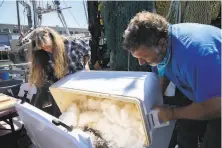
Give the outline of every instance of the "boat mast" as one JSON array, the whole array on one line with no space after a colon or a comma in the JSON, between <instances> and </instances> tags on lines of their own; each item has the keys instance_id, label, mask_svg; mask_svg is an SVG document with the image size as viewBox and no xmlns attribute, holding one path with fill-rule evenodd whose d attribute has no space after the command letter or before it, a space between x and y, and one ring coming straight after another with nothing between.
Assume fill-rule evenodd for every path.
<instances>
[{"instance_id":1,"label":"boat mast","mask_svg":"<svg viewBox=\"0 0 222 148\"><path fill-rule=\"evenodd\" d=\"M17 0L16 1L17 15L18 27L18 31L21 36L21 27L20 20L19 7L19 1Z\"/></svg>"}]
</instances>

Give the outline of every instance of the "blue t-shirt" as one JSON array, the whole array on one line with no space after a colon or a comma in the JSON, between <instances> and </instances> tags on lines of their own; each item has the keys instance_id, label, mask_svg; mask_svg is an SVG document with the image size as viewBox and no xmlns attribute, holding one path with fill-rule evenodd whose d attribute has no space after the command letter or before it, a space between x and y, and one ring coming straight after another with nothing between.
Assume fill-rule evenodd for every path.
<instances>
[{"instance_id":1,"label":"blue t-shirt","mask_svg":"<svg viewBox=\"0 0 222 148\"><path fill-rule=\"evenodd\" d=\"M221 33L221 29L208 25L199 24L193 23L181 23L172 25L172 29L170 33L171 37L171 47L167 50L171 50L171 55L170 60L165 69L165 76L171 81L191 100L195 102L202 102L206 100L210 99L214 97L221 97Z\"/></svg>"}]
</instances>

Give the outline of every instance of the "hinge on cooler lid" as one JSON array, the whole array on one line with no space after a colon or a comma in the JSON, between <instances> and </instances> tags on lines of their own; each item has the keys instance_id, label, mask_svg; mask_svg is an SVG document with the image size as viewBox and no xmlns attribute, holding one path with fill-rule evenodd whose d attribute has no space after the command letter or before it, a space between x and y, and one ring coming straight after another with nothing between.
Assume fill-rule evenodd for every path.
<instances>
[{"instance_id":1,"label":"hinge on cooler lid","mask_svg":"<svg viewBox=\"0 0 222 148\"><path fill-rule=\"evenodd\" d=\"M53 118L52 123L56 125L56 126L60 126L60 125L67 129L67 130L71 132L73 130L73 126L69 126L62 122L58 120L54 119Z\"/></svg>"},{"instance_id":2,"label":"hinge on cooler lid","mask_svg":"<svg viewBox=\"0 0 222 148\"><path fill-rule=\"evenodd\" d=\"M30 100L28 98L27 100L28 91L25 90L24 92L24 96L20 99L22 100L21 103L22 104L26 102L28 102L29 104Z\"/></svg>"}]
</instances>

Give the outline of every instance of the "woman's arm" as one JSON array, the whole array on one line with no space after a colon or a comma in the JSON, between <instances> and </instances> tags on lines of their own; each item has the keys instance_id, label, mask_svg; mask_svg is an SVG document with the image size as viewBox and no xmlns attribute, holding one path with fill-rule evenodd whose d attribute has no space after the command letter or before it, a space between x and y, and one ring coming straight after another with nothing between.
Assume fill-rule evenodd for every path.
<instances>
[{"instance_id":1,"label":"woman's arm","mask_svg":"<svg viewBox=\"0 0 222 148\"><path fill-rule=\"evenodd\" d=\"M84 56L84 62L85 70L89 71L90 69L89 64L89 60L90 60L89 56Z\"/></svg>"}]
</instances>

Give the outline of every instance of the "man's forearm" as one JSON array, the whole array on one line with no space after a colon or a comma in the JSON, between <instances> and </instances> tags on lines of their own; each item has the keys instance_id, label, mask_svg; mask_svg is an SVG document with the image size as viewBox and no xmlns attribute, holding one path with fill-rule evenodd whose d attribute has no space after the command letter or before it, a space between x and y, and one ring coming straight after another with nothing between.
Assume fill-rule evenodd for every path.
<instances>
[{"instance_id":1,"label":"man's forearm","mask_svg":"<svg viewBox=\"0 0 222 148\"><path fill-rule=\"evenodd\" d=\"M201 120L205 120L209 119L220 118L221 116L221 98L217 97L219 98L214 98L203 102L201 103L192 103L191 105L183 107L175 108L173 108L172 114L172 120L179 119L186 119Z\"/></svg>"},{"instance_id":2,"label":"man's forearm","mask_svg":"<svg viewBox=\"0 0 222 148\"><path fill-rule=\"evenodd\" d=\"M167 90L166 89L168 86L170 82L165 76L161 77L160 78L160 83L162 94L165 94L163 93Z\"/></svg>"}]
</instances>

